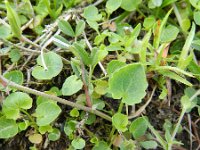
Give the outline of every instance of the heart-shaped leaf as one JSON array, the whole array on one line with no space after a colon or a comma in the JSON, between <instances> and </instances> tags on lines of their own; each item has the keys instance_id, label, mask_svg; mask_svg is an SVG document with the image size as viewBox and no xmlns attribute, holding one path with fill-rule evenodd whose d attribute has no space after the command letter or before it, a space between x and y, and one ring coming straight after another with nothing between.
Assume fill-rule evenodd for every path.
<instances>
[{"instance_id":1,"label":"heart-shaped leaf","mask_svg":"<svg viewBox=\"0 0 200 150\"><path fill-rule=\"evenodd\" d=\"M37 106L35 114L36 118L37 116L36 122L38 126L44 126L48 125L56 119L59 115L61 111L60 107L55 103L52 100L52 102L49 100L45 102L43 102Z\"/></svg>"},{"instance_id":2,"label":"heart-shaped leaf","mask_svg":"<svg viewBox=\"0 0 200 150\"><path fill-rule=\"evenodd\" d=\"M119 8L121 4L122 0L108 0L106 4L106 8L109 14L110 13L111 15L111 13Z\"/></svg>"},{"instance_id":3,"label":"heart-shaped leaf","mask_svg":"<svg viewBox=\"0 0 200 150\"><path fill-rule=\"evenodd\" d=\"M142 98L144 97L146 93L145 91L148 85L147 83L146 76L144 69L144 68L141 64L137 63L135 64L131 64L121 68L115 71L112 75L109 80L109 84L110 92L112 93L112 97L115 99L119 99L122 98L122 101L127 104L130 105L136 104L141 102Z\"/></svg>"},{"instance_id":4,"label":"heart-shaped leaf","mask_svg":"<svg viewBox=\"0 0 200 150\"><path fill-rule=\"evenodd\" d=\"M43 65L41 57L41 54L37 59L37 63L38 65L34 67L33 71L32 72L33 77L37 78L35 79L44 80L49 80L58 75L61 71L63 67L63 65L62 60L60 56L53 52L48 52L43 55L44 57L44 61L47 67L47 69L44 68Z\"/></svg>"},{"instance_id":5,"label":"heart-shaped leaf","mask_svg":"<svg viewBox=\"0 0 200 150\"><path fill-rule=\"evenodd\" d=\"M32 99L28 94L21 92L17 92L10 94L3 103L3 106L2 110L3 112L6 117L6 118L10 119L14 119L15 120L20 117L20 109L30 109L32 106Z\"/></svg>"},{"instance_id":6,"label":"heart-shaped leaf","mask_svg":"<svg viewBox=\"0 0 200 150\"><path fill-rule=\"evenodd\" d=\"M138 6L142 1L143 0L122 0L121 7L122 8L127 11L132 11L136 10Z\"/></svg>"}]
</instances>

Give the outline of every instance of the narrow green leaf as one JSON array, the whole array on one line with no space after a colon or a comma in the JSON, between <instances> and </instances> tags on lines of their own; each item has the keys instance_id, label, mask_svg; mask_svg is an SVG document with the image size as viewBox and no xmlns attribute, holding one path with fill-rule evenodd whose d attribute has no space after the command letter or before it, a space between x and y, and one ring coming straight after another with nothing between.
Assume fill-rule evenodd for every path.
<instances>
[{"instance_id":1,"label":"narrow green leaf","mask_svg":"<svg viewBox=\"0 0 200 150\"><path fill-rule=\"evenodd\" d=\"M189 34L183 47L178 61L178 67L181 69L185 69L184 64L190 50L191 45L194 37L195 35L195 25L193 22L192 27Z\"/></svg>"},{"instance_id":2,"label":"narrow green leaf","mask_svg":"<svg viewBox=\"0 0 200 150\"><path fill-rule=\"evenodd\" d=\"M62 20L61 19L58 23L58 26L61 31L67 35L73 37L75 37L75 34L70 24L69 23L69 22Z\"/></svg>"},{"instance_id":3,"label":"narrow green leaf","mask_svg":"<svg viewBox=\"0 0 200 150\"><path fill-rule=\"evenodd\" d=\"M168 18L172 11L172 10L171 8L165 16L160 25L159 27L158 25L158 30L156 30L154 34L156 35L154 35L155 37L154 38L153 45L155 49L158 49L159 45L161 38L160 40L161 34L162 32L166 23Z\"/></svg>"},{"instance_id":4,"label":"narrow green leaf","mask_svg":"<svg viewBox=\"0 0 200 150\"><path fill-rule=\"evenodd\" d=\"M7 12L7 16L9 23L11 27L11 29L14 35L15 36L20 39L22 35L21 26L20 20L17 13L16 12L10 5L8 1L7 0L5 1Z\"/></svg>"},{"instance_id":5,"label":"narrow green leaf","mask_svg":"<svg viewBox=\"0 0 200 150\"><path fill-rule=\"evenodd\" d=\"M85 26L85 22L82 20L78 21L78 22L75 29L75 35L76 37L80 35L84 32Z\"/></svg>"},{"instance_id":6,"label":"narrow green leaf","mask_svg":"<svg viewBox=\"0 0 200 150\"><path fill-rule=\"evenodd\" d=\"M80 44L76 43L74 43L72 48L71 49L75 56L76 56L82 60L84 64L89 65L91 64L91 60L89 56L89 55L85 49L80 46Z\"/></svg>"},{"instance_id":7,"label":"narrow green leaf","mask_svg":"<svg viewBox=\"0 0 200 150\"><path fill-rule=\"evenodd\" d=\"M159 73L165 76L180 82L186 85L191 86L193 85L188 81L177 74L173 72L165 70L166 71L162 70L164 71L159 71Z\"/></svg>"}]
</instances>

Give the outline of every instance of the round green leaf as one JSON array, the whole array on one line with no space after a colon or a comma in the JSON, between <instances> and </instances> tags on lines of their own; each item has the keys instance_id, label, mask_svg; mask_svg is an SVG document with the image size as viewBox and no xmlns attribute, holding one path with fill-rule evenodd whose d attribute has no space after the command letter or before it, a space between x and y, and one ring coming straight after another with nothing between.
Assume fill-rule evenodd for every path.
<instances>
[{"instance_id":1,"label":"round green leaf","mask_svg":"<svg viewBox=\"0 0 200 150\"><path fill-rule=\"evenodd\" d=\"M83 84L81 80L79 79L78 78L76 75L72 75L66 79L63 85L61 91L62 89L62 94L68 96L72 95L76 93L81 89L82 89Z\"/></svg>"},{"instance_id":2,"label":"round green leaf","mask_svg":"<svg viewBox=\"0 0 200 150\"><path fill-rule=\"evenodd\" d=\"M122 0L121 7L122 8L127 11L132 11L136 10L136 9L138 6L142 1L143 0Z\"/></svg>"},{"instance_id":3,"label":"round green leaf","mask_svg":"<svg viewBox=\"0 0 200 150\"><path fill-rule=\"evenodd\" d=\"M116 129L122 132L124 132L128 129L127 128L126 126L128 125L128 117L125 115L120 113L116 113L112 118L112 122Z\"/></svg>"},{"instance_id":4,"label":"round green leaf","mask_svg":"<svg viewBox=\"0 0 200 150\"><path fill-rule=\"evenodd\" d=\"M119 8L121 4L122 0L109 0L106 2L106 6L108 13L110 13L111 15L111 13Z\"/></svg>"},{"instance_id":5,"label":"round green leaf","mask_svg":"<svg viewBox=\"0 0 200 150\"><path fill-rule=\"evenodd\" d=\"M153 26L156 22L156 20L154 16L150 16L146 18L145 19L143 25L145 28L146 29L148 30L149 29L152 27L153 27Z\"/></svg>"},{"instance_id":6,"label":"round green leaf","mask_svg":"<svg viewBox=\"0 0 200 150\"><path fill-rule=\"evenodd\" d=\"M15 63L20 59L21 55L19 49L12 49L9 54L9 57L13 63Z\"/></svg>"},{"instance_id":7,"label":"round green leaf","mask_svg":"<svg viewBox=\"0 0 200 150\"><path fill-rule=\"evenodd\" d=\"M79 112L77 108L73 108L70 112L70 116L73 117L78 117L79 116Z\"/></svg>"},{"instance_id":8,"label":"round green leaf","mask_svg":"<svg viewBox=\"0 0 200 150\"><path fill-rule=\"evenodd\" d=\"M2 39L9 37L7 36L11 35L11 28L8 27L4 25L0 25L0 38L4 38Z\"/></svg>"},{"instance_id":9,"label":"round green leaf","mask_svg":"<svg viewBox=\"0 0 200 150\"><path fill-rule=\"evenodd\" d=\"M48 139L51 141L55 141L59 139L61 134L59 130L56 128L54 128L52 132L48 134Z\"/></svg>"},{"instance_id":10,"label":"round green leaf","mask_svg":"<svg viewBox=\"0 0 200 150\"><path fill-rule=\"evenodd\" d=\"M61 111L60 107L55 103L48 101L46 102L44 102L40 104L37 106L35 114L37 118L36 121L37 125L40 126L44 126L48 125L56 119L59 115Z\"/></svg>"},{"instance_id":11,"label":"round green leaf","mask_svg":"<svg viewBox=\"0 0 200 150\"><path fill-rule=\"evenodd\" d=\"M86 20L95 21L99 21L101 19L102 15L100 14L98 14L98 10L95 6L91 5L89 6L84 9L84 13L83 14L84 18L88 19Z\"/></svg>"},{"instance_id":12,"label":"round green leaf","mask_svg":"<svg viewBox=\"0 0 200 150\"><path fill-rule=\"evenodd\" d=\"M112 75L109 80L109 86L111 94L114 99L121 99L122 97L122 101L127 104L130 105L136 104L141 102L142 98L144 97L146 93L145 91L148 85L147 83L146 76L144 69L144 68L141 64L135 63L137 64L131 64L121 68L115 71Z\"/></svg>"},{"instance_id":13,"label":"round green leaf","mask_svg":"<svg viewBox=\"0 0 200 150\"><path fill-rule=\"evenodd\" d=\"M37 63L38 65L34 67L33 71L32 72L33 77L37 78L35 79L44 80L49 80L56 76L62 71L63 65L62 60L60 56L53 52L49 52L42 55L44 56L44 60L47 67L47 70L45 70L44 66L43 68L43 64L41 58L41 54L37 59Z\"/></svg>"},{"instance_id":14,"label":"round green leaf","mask_svg":"<svg viewBox=\"0 0 200 150\"><path fill-rule=\"evenodd\" d=\"M147 123L146 122L143 118L144 117L140 117L138 118L132 122L129 128L129 130L132 134L135 139L136 139L144 135L148 127Z\"/></svg>"},{"instance_id":15,"label":"round green leaf","mask_svg":"<svg viewBox=\"0 0 200 150\"><path fill-rule=\"evenodd\" d=\"M0 120L0 139L5 139L15 136L18 132L18 126L16 122L14 121L16 120L6 119L5 117L1 117Z\"/></svg>"},{"instance_id":16,"label":"round green leaf","mask_svg":"<svg viewBox=\"0 0 200 150\"><path fill-rule=\"evenodd\" d=\"M30 135L28 139L29 139L30 142L34 144L38 144L42 142L42 135L37 133L36 134Z\"/></svg>"},{"instance_id":17,"label":"round green leaf","mask_svg":"<svg viewBox=\"0 0 200 150\"><path fill-rule=\"evenodd\" d=\"M161 35L161 42L166 43L168 43L176 39L177 36L179 32L179 29L176 27L172 25L168 25L163 31Z\"/></svg>"},{"instance_id":18,"label":"round green leaf","mask_svg":"<svg viewBox=\"0 0 200 150\"><path fill-rule=\"evenodd\" d=\"M11 71L5 74L4 77L9 80L21 85L22 85L23 81L24 81L24 77L22 72L18 70L13 70L15 71Z\"/></svg>"},{"instance_id":19,"label":"round green leaf","mask_svg":"<svg viewBox=\"0 0 200 150\"><path fill-rule=\"evenodd\" d=\"M32 106L32 99L28 94L20 92L17 92L10 94L3 103L3 107L2 110L5 115L8 119L13 119L15 120L20 117L20 109L30 109Z\"/></svg>"},{"instance_id":20,"label":"round green leaf","mask_svg":"<svg viewBox=\"0 0 200 150\"><path fill-rule=\"evenodd\" d=\"M72 141L71 143L72 145L75 149L83 149L85 146L85 140L81 138L78 138L73 140Z\"/></svg>"}]
</instances>

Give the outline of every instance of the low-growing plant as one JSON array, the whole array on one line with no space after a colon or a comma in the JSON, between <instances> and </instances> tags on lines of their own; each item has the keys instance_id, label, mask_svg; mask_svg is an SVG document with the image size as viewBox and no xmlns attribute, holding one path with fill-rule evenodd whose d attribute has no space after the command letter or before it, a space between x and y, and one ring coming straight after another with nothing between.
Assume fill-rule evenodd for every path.
<instances>
[{"instance_id":1,"label":"low-growing plant","mask_svg":"<svg viewBox=\"0 0 200 150\"><path fill-rule=\"evenodd\" d=\"M0 39L3 46L0 50L3 57L0 79L0 88L3 97L0 115L0 139L12 139L15 135L25 133L31 143L30 149L38 149L48 141L55 142L64 137L69 144L64 148L69 150L80 149L90 149L95 150L104 149L108 150L113 149L127 150L142 149L156 149L160 147L167 150L171 150L176 146L183 144L176 136L181 128L181 123L186 113L190 113L197 108L199 116L200 112L198 86L194 82L199 80L200 71L195 50L199 50L199 36L196 32L199 26L199 3L195 1L157 0L144 1L140 0L119 0L97 1L92 4L93 1L86 1L89 5L78 0L69 1L56 1L44 0L32 2L28 0L20 2L13 2L5 0L5 3L0 2L4 19L0 19ZM156 124L151 121L151 114L147 113L150 102L155 103L154 98L159 99L160 106L180 104L179 108L180 112L178 120L166 119L161 133L152 125ZM171 101L173 89L183 94L177 102ZM80 9L73 9L79 3ZM185 90L181 91L178 86ZM152 109L161 109L157 107Z\"/></svg>"}]
</instances>

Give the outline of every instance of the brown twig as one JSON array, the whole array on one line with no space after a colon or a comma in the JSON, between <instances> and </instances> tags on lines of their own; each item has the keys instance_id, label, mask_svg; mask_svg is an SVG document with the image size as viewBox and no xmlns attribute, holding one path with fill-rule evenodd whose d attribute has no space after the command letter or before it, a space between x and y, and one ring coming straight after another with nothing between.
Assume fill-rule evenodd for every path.
<instances>
[{"instance_id":1,"label":"brown twig","mask_svg":"<svg viewBox=\"0 0 200 150\"><path fill-rule=\"evenodd\" d=\"M81 60L81 64L82 76L83 85L85 93L86 98L86 102L87 106L91 108L92 106L91 98L89 94L87 82L86 83L85 69L83 62Z\"/></svg>"}]
</instances>

